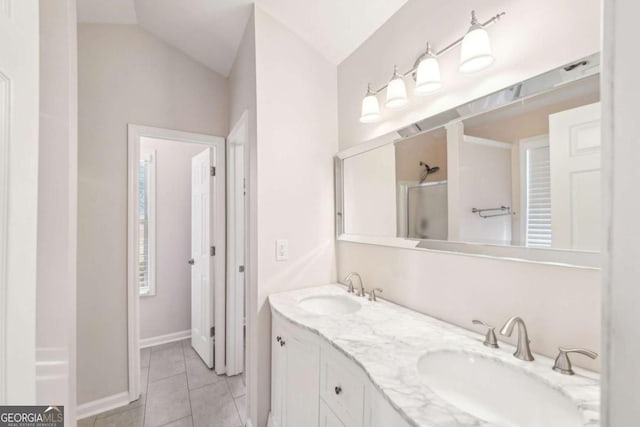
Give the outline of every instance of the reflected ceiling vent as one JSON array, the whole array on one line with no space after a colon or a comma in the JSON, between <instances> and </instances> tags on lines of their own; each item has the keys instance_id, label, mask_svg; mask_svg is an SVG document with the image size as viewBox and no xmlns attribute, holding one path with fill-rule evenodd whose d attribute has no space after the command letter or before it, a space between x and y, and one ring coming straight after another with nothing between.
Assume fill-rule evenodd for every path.
<instances>
[{"instance_id":1,"label":"reflected ceiling vent","mask_svg":"<svg viewBox=\"0 0 640 427\"><path fill-rule=\"evenodd\" d=\"M411 125L401 129L397 130L397 133L403 138L407 138L418 134L423 131L422 130L418 124L413 124Z\"/></svg>"}]
</instances>

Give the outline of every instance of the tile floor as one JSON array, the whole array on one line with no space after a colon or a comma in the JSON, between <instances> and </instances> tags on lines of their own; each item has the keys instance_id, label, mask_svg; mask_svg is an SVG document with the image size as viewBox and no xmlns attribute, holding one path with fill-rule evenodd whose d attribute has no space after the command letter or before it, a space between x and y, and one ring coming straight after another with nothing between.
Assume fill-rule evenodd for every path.
<instances>
[{"instance_id":1,"label":"tile floor","mask_svg":"<svg viewBox=\"0 0 640 427\"><path fill-rule=\"evenodd\" d=\"M140 399L128 405L87 418L78 421L78 427L215 427L239 427L244 425L246 410L246 393L241 375L232 377L220 376L208 369L192 348L189 340L166 344L141 350L141 369L142 395Z\"/></svg>"}]
</instances>

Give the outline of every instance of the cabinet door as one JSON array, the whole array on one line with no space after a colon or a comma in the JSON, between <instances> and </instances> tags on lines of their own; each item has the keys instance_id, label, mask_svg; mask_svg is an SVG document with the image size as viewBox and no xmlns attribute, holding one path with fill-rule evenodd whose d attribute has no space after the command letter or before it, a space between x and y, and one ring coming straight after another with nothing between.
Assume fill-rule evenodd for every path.
<instances>
[{"instance_id":1,"label":"cabinet door","mask_svg":"<svg viewBox=\"0 0 640 427\"><path fill-rule=\"evenodd\" d=\"M319 418L319 367L320 349L317 343L307 340L292 331L285 339L286 358L285 373L285 392L284 407L285 427L313 427L318 426Z\"/></svg>"},{"instance_id":2,"label":"cabinet door","mask_svg":"<svg viewBox=\"0 0 640 427\"><path fill-rule=\"evenodd\" d=\"M284 340L285 332L282 321L274 316L272 324L272 354L271 367L272 371L271 380L271 417L275 427L279 427L283 426L283 414L285 385L285 377L286 349L280 344Z\"/></svg>"},{"instance_id":3,"label":"cabinet door","mask_svg":"<svg viewBox=\"0 0 640 427\"><path fill-rule=\"evenodd\" d=\"M345 427L345 426L326 404L323 400L320 400L320 420L319 427Z\"/></svg>"}]
</instances>

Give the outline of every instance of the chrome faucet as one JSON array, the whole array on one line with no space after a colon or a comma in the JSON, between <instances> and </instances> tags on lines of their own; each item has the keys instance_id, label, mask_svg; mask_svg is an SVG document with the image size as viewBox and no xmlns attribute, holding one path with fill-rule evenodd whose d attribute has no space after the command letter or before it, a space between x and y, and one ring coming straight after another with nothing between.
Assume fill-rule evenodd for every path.
<instances>
[{"instance_id":1,"label":"chrome faucet","mask_svg":"<svg viewBox=\"0 0 640 427\"><path fill-rule=\"evenodd\" d=\"M356 293L357 296L361 296L363 297L365 296L365 292L362 278L361 277L357 272L351 272L346 276L344 280L348 287L347 291L350 293ZM356 276L359 280L360 286L360 291L356 292L353 285L352 278L352 277Z\"/></svg>"},{"instance_id":2,"label":"chrome faucet","mask_svg":"<svg viewBox=\"0 0 640 427\"><path fill-rule=\"evenodd\" d=\"M501 335L507 336L511 336L515 325L518 324L518 339L516 352L512 355L517 358L524 361L533 361L534 359L530 349L530 342L525 323L521 318L517 316L510 318L500 331Z\"/></svg>"}]
</instances>

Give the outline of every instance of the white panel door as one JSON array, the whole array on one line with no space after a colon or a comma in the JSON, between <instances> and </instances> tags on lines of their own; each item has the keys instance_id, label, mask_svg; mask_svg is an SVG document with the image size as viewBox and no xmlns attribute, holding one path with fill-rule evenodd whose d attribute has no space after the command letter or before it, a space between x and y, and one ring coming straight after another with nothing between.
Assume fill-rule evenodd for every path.
<instances>
[{"instance_id":1,"label":"white panel door","mask_svg":"<svg viewBox=\"0 0 640 427\"><path fill-rule=\"evenodd\" d=\"M585 250L601 250L601 107L600 102L553 114L549 118L549 134L551 177L552 235L552 247Z\"/></svg>"},{"instance_id":2,"label":"white panel door","mask_svg":"<svg viewBox=\"0 0 640 427\"><path fill-rule=\"evenodd\" d=\"M191 334L192 346L209 368L214 368L214 335L213 331L214 323L214 307L213 264L212 260L213 254L211 214L212 210L212 148L208 148L192 158L192 220L191 227L192 231L191 244L192 251L191 296Z\"/></svg>"},{"instance_id":3,"label":"white panel door","mask_svg":"<svg viewBox=\"0 0 640 427\"><path fill-rule=\"evenodd\" d=\"M36 397L35 381L36 305L37 194L38 188L39 77L39 2L35 0L0 0L0 347L0 404L34 404Z\"/></svg>"}]
</instances>

